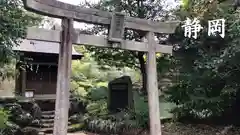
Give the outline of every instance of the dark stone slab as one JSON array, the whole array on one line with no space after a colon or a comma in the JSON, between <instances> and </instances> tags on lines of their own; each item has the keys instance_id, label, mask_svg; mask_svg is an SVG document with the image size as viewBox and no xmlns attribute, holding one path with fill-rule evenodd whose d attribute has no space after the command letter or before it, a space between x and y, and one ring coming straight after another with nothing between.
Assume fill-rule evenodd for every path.
<instances>
[{"instance_id":1,"label":"dark stone slab","mask_svg":"<svg viewBox=\"0 0 240 135\"><path fill-rule=\"evenodd\" d=\"M132 83L131 78L128 76L125 76L118 78L108 83L109 90L108 105L109 111L114 112L118 112L122 109L132 108L134 103L133 100Z\"/></svg>"}]
</instances>

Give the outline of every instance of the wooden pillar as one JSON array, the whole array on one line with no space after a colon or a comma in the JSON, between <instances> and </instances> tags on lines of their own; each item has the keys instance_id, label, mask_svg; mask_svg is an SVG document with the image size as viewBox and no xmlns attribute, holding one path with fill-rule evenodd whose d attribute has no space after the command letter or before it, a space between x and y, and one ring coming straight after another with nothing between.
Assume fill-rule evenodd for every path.
<instances>
[{"instance_id":1,"label":"wooden pillar","mask_svg":"<svg viewBox=\"0 0 240 135\"><path fill-rule=\"evenodd\" d=\"M17 61L17 59L16 59L15 74L15 94L19 96L20 96L20 93L22 97L21 90L22 92L21 88L20 75L21 75L20 72L20 65Z\"/></svg>"},{"instance_id":2,"label":"wooden pillar","mask_svg":"<svg viewBox=\"0 0 240 135\"><path fill-rule=\"evenodd\" d=\"M154 33L152 32L148 32L147 35L148 44L147 63L147 82L148 100L149 111L150 125L150 135L162 135L161 130L160 114L159 103L159 97L157 79L156 60L156 43L154 37Z\"/></svg>"},{"instance_id":3,"label":"wooden pillar","mask_svg":"<svg viewBox=\"0 0 240 135\"><path fill-rule=\"evenodd\" d=\"M55 109L54 132L54 135L67 135L68 123L69 100L70 90L70 78L71 70L72 50L72 43L73 23L73 19L69 19L65 18L63 19L62 20L62 30L61 41L59 49L59 58L58 67L57 86L56 100Z\"/></svg>"},{"instance_id":4,"label":"wooden pillar","mask_svg":"<svg viewBox=\"0 0 240 135\"><path fill-rule=\"evenodd\" d=\"M26 85L26 72L27 74L26 69L27 71L26 66L24 66L24 69L21 69L21 94L24 98L25 97Z\"/></svg>"}]
</instances>

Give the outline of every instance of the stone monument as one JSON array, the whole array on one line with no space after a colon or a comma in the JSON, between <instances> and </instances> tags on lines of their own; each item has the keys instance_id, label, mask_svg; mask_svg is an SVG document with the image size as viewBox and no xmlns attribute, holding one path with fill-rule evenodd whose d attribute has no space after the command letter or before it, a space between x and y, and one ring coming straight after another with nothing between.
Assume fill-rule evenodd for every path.
<instances>
[{"instance_id":1,"label":"stone monument","mask_svg":"<svg viewBox=\"0 0 240 135\"><path fill-rule=\"evenodd\" d=\"M109 89L108 106L110 112L117 112L121 111L121 109L133 108L134 104L133 97L132 86L132 82L130 77L128 76L125 76L118 78L110 82L109 83L108 87Z\"/></svg>"}]
</instances>

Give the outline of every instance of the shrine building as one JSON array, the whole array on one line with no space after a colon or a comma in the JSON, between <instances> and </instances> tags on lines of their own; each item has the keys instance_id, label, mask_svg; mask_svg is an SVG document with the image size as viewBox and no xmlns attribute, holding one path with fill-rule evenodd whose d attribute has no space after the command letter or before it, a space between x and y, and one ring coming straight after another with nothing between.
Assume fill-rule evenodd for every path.
<instances>
[{"instance_id":1,"label":"shrine building","mask_svg":"<svg viewBox=\"0 0 240 135\"><path fill-rule=\"evenodd\" d=\"M16 65L17 72L15 82L15 89L16 95L20 95L21 97L28 98L33 98L37 100L55 100L56 98L57 73L58 71L58 60L59 48L60 44L58 43L42 41L30 40L24 39L19 46L13 47L13 50L19 54L19 61ZM76 60L81 59L83 55L77 52L73 46L72 53L72 60Z\"/></svg>"}]
</instances>

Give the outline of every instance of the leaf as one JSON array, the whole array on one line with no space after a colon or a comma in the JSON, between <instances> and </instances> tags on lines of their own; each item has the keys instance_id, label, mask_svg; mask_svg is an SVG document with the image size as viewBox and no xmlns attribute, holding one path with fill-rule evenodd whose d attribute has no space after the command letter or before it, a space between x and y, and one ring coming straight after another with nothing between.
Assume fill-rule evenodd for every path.
<instances>
[{"instance_id":1,"label":"leaf","mask_svg":"<svg viewBox=\"0 0 240 135\"><path fill-rule=\"evenodd\" d=\"M0 4L1 12L0 23L1 21L0 32L1 30L0 39L0 45L1 43L0 50L0 65L4 63L8 63L9 61L15 57L15 52L13 52L12 47L18 45L19 45L19 39L24 38L26 34L26 31L27 27L39 25L43 17L30 13L23 9L23 5L21 0L10 0L12 1L5 0L1 0Z\"/></svg>"}]
</instances>

